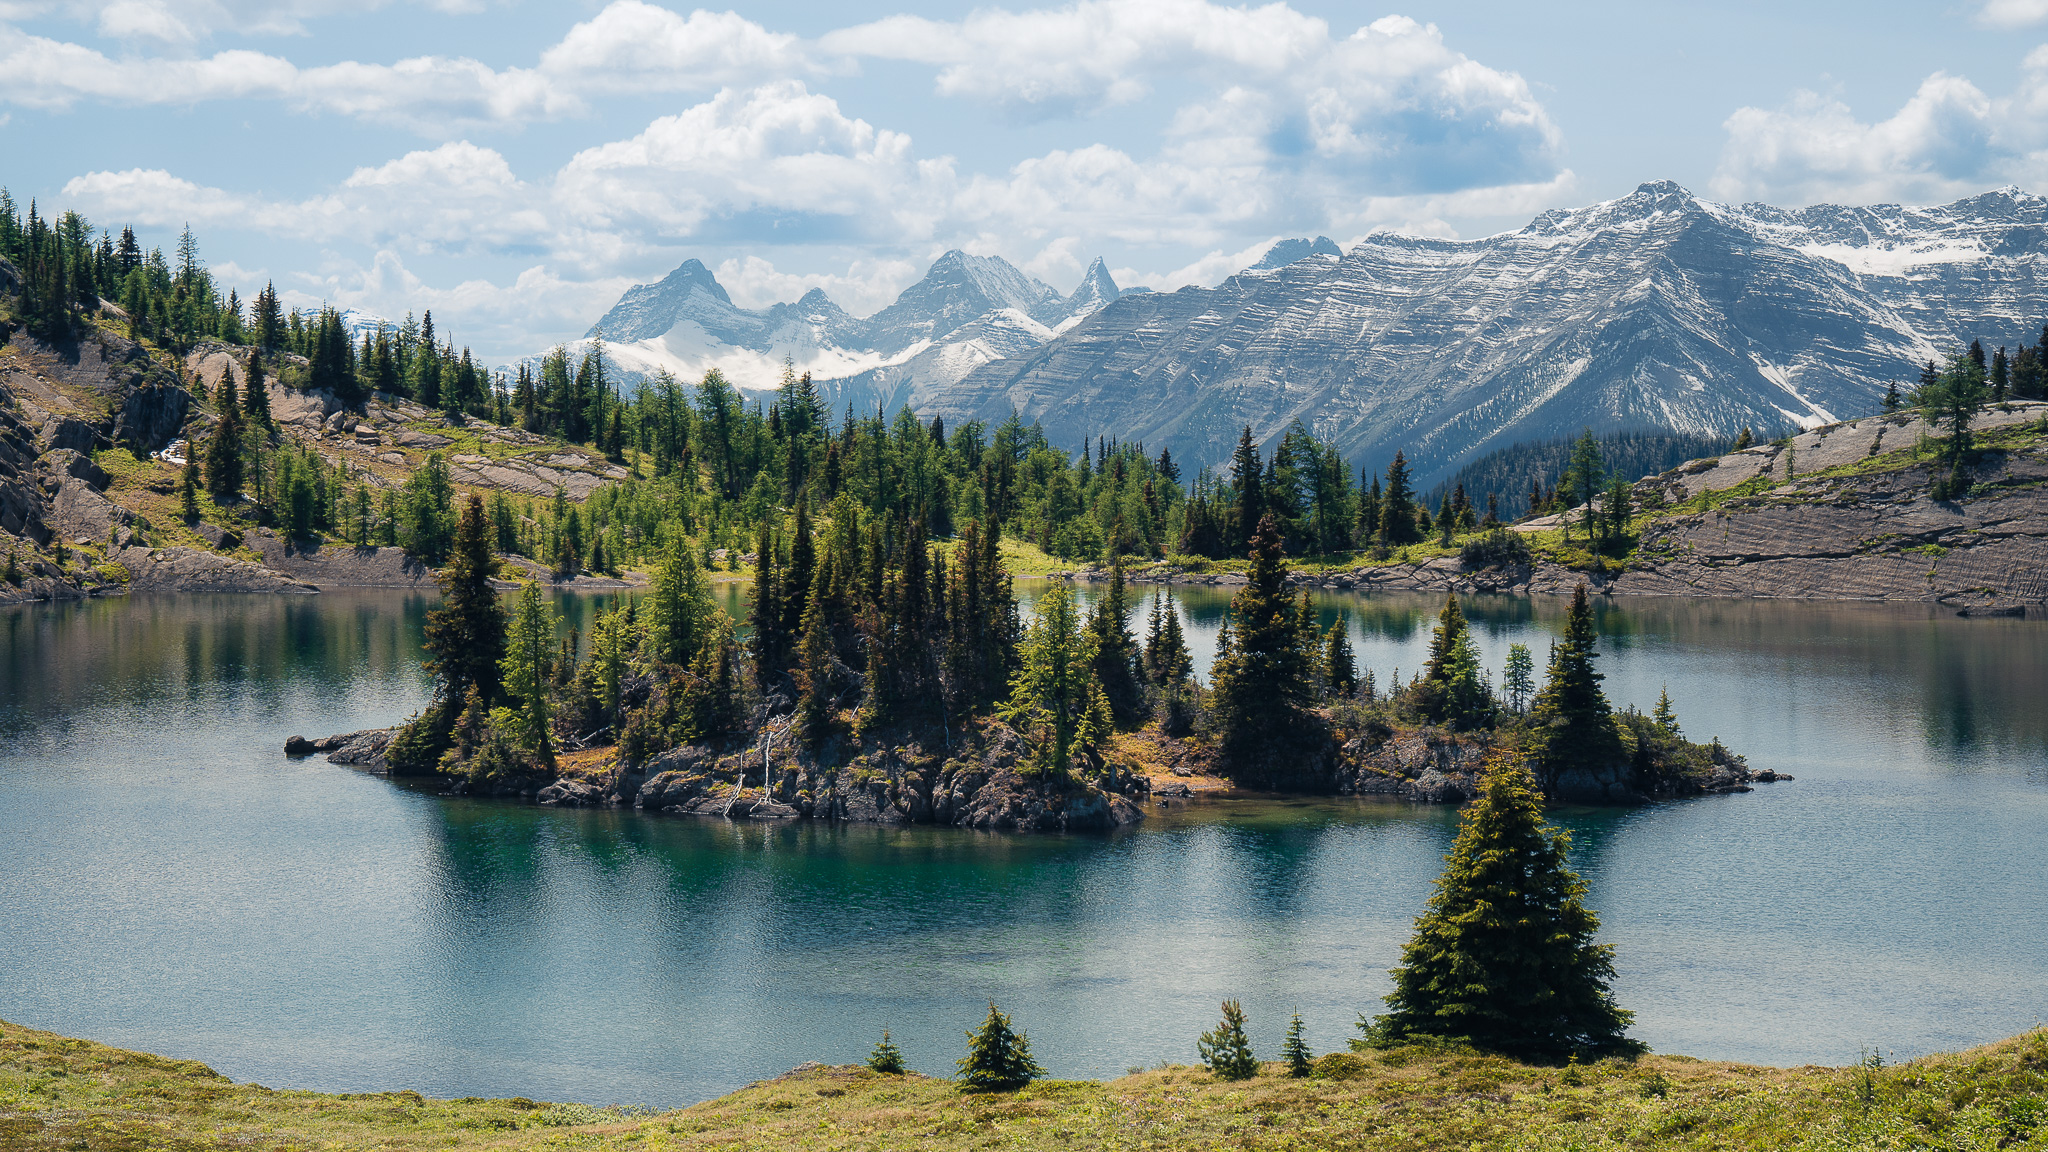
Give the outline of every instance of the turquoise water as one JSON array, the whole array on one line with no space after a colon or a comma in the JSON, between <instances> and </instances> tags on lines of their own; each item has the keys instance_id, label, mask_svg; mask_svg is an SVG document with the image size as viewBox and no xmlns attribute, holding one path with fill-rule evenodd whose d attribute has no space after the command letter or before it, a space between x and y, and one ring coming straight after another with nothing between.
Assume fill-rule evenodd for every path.
<instances>
[{"instance_id":1,"label":"turquoise water","mask_svg":"<svg viewBox=\"0 0 2048 1152\"><path fill-rule=\"evenodd\" d=\"M1452 812L1360 800L1228 801L1175 809L1116 836L1015 836L923 828L752 825L460 800L278 752L284 738L392 723L420 704L418 596L334 594L115 601L0 611L0 1018L208 1062L234 1078L284 1086L676 1104L707 1097L806 1060L853 1061L889 1026L916 1069L945 1074L990 996L1010 1012L1055 1075L1102 1076L1161 1060L1190 1061L1223 996L1242 998L1266 1055L1297 1004L1319 1049L1339 1047L1358 1011L1372 1009L1455 828ZM1906 1054L1991 1040L2048 1019L2048 627L2022 620L1961 620L1921 607L1639 601L1602 607L1603 667L1616 700L1648 706L1667 683L1689 734L1721 739L1797 782L1634 811L1563 810L1641 1036L1660 1050L1779 1063L1850 1061L1871 1045ZM1385 677L1420 668L1433 601L1338 597L1363 660ZM1469 605L1490 666L1519 638L1542 650L1561 627L1561 602L1495 599ZM1211 644L1223 596L1184 593L1197 646Z\"/></svg>"}]
</instances>

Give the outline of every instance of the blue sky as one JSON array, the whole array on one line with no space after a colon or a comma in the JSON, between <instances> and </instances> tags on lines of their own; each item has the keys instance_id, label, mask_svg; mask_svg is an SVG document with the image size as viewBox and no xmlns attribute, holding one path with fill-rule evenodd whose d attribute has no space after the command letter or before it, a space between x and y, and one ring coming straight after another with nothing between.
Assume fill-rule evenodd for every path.
<instances>
[{"instance_id":1,"label":"blue sky","mask_svg":"<svg viewBox=\"0 0 2048 1152\"><path fill-rule=\"evenodd\" d=\"M189 220L218 276L249 294L267 280L305 307L325 301L390 316L431 307L441 327L499 361L578 335L623 289L698 256L745 305L793 298L815 285L858 314L881 307L947 247L1003 256L1065 291L1101 255L1124 284L1216 283L1280 236L1328 234L1343 244L1380 228L1468 237L1519 226L1538 211L1619 196L1644 180L1673 179L1722 201L1938 202L2006 183L2048 190L2048 0L1920 4L1417 3L1371 6L1303 1L1239 7L1196 0L1094 0L1041 7L761 3L734 10L526 0L0 0L0 185L167 246Z\"/></svg>"}]
</instances>

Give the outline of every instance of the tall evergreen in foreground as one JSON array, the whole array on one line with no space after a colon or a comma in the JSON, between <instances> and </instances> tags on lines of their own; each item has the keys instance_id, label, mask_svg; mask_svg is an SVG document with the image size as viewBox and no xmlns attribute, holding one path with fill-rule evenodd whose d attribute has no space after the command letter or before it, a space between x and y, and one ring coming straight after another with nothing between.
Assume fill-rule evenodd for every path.
<instances>
[{"instance_id":1,"label":"tall evergreen in foreground","mask_svg":"<svg viewBox=\"0 0 2048 1152\"><path fill-rule=\"evenodd\" d=\"M1535 768L1546 792L1554 791L1558 781L1571 772L1596 774L1627 758L1609 703L1599 686L1603 676L1594 669L1597 641L1585 583L1575 589L1563 642L1554 650L1547 681L1531 707L1531 724L1535 737Z\"/></svg>"},{"instance_id":2,"label":"tall evergreen in foreground","mask_svg":"<svg viewBox=\"0 0 2048 1152\"><path fill-rule=\"evenodd\" d=\"M1361 1026L1373 1044L1394 1044L1419 1036L1459 1039L1523 1059L1542 1060L1641 1052L1645 1047L1624 1035L1634 1016L1614 1003L1609 986L1614 974L1612 947L1594 943L1599 918L1581 902L1587 886L1567 865L1568 834L1544 824L1541 800L1526 769L1504 758L1491 765L1479 798L1462 812L1459 834L1429 904L1392 975L1395 988L1385 999L1389 1012Z\"/></svg>"},{"instance_id":3,"label":"tall evergreen in foreground","mask_svg":"<svg viewBox=\"0 0 2048 1152\"><path fill-rule=\"evenodd\" d=\"M986 1092L1015 1090L1023 1087L1044 1074L1042 1068L1031 1058L1026 1035L1013 1029L1009 1018L990 1001L988 1016L980 1027L968 1032L969 1046L967 1055L958 1062L959 1077L968 1091Z\"/></svg>"},{"instance_id":4,"label":"tall evergreen in foreground","mask_svg":"<svg viewBox=\"0 0 2048 1152\"><path fill-rule=\"evenodd\" d=\"M435 770L449 746L451 733L472 689L485 710L497 702L506 636L504 611L490 582L500 565L491 547L492 534L481 498L472 493L461 513L448 561L440 576L442 604L428 613L424 629L425 666L436 680L434 700L397 733L385 755L395 773L418 774Z\"/></svg>"}]
</instances>

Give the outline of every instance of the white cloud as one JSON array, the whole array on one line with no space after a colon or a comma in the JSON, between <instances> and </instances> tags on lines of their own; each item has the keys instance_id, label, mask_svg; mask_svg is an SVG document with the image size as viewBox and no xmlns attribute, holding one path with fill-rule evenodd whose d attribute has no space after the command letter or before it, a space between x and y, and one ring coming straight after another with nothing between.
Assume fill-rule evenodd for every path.
<instances>
[{"instance_id":1,"label":"white cloud","mask_svg":"<svg viewBox=\"0 0 2048 1152\"><path fill-rule=\"evenodd\" d=\"M1979 14L1979 21L1995 27L2014 28L2034 24L2048 18L2048 0L1986 0Z\"/></svg>"},{"instance_id":2,"label":"white cloud","mask_svg":"<svg viewBox=\"0 0 2048 1152\"><path fill-rule=\"evenodd\" d=\"M1929 202L1953 198L1999 182L2041 182L2048 170L2048 46L2034 51L2024 60L2020 83L2012 93L1993 98L1965 78L1938 72L1928 77L1895 115L1865 123L1841 100L1804 90L1779 109L1740 108L1726 120L1727 143L1710 188L1723 199L1767 199L1776 202Z\"/></svg>"},{"instance_id":3,"label":"white cloud","mask_svg":"<svg viewBox=\"0 0 2048 1152\"><path fill-rule=\"evenodd\" d=\"M688 17L636 0L615 0L589 21L575 25L561 41L542 54L538 71L577 90L615 92L698 91L814 70L794 35L775 33L732 12L693 11Z\"/></svg>"},{"instance_id":4,"label":"white cloud","mask_svg":"<svg viewBox=\"0 0 2048 1152\"><path fill-rule=\"evenodd\" d=\"M751 255L727 259L715 266L714 274L738 306L759 309L779 302L796 300L813 289L823 290L838 306L856 315L867 315L885 306L926 272L929 261L883 258L865 258L852 261L843 273L788 273L779 271L770 260Z\"/></svg>"}]
</instances>

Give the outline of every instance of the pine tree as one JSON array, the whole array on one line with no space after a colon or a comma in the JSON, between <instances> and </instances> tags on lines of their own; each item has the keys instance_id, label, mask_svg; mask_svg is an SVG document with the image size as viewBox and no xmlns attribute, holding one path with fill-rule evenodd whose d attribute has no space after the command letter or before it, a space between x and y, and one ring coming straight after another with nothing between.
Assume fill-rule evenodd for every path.
<instances>
[{"instance_id":1,"label":"pine tree","mask_svg":"<svg viewBox=\"0 0 2048 1152\"><path fill-rule=\"evenodd\" d=\"M1567 865L1568 834L1544 824L1541 800L1526 769L1503 758L1491 764L1478 799L1461 813L1459 834L1429 903L1393 972L1394 990L1385 999L1390 1011L1364 1027L1370 1041L1388 1045L1420 1036L1455 1038L1524 1059L1560 1060L1570 1055L1628 1055L1645 1048L1625 1035L1633 1015L1615 1004L1608 986L1613 977L1612 948L1594 943L1599 918L1581 902L1587 886Z\"/></svg>"},{"instance_id":2,"label":"pine tree","mask_svg":"<svg viewBox=\"0 0 2048 1152\"><path fill-rule=\"evenodd\" d=\"M1594 669L1597 641L1585 583L1575 589L1563 642L1553 651L1547 682L1531 707L1531 720L1536 744L1535 769L1546 792L1555 788L1559 780L1571 772L1598 775L1626 758L1609 704L1599 686L1603 676Z\"/></svg>"},{"instance_id":3,"label":"pine tree","mask_svg":"<svg viewBox=\"0 0 2048 1152\"><path fill-rule=\"evenodd\" d=\"M889 1030L885 1028L881 1039L875 1046L866 1062L866 1066L876 1073L888 1075L901 1075L906 1071L901 1051L892 1041Z\"/></svg>"},{"instance_id":4,"label":"pine tree","mask_svg":"<svg viewBox=\"0 0 2048 1152\"><path fill-rule=\"evenodd\" d=\"M1093 673L1090 634L1080 623L1074 607L1072 589L1064 582L1056 582L1040 597L1034 617L1019 648L1020 667L1011 684L1010 696L997 714L1020 729L1035 746L1040 769L1062 774L1068 772L1074 756L1106 736L1107 701Z\"/></svg>"},{"instance_id":5,"label":"pine tree","mask_svg":"<svg viewBox=\"0 0 2048 1152\"><path fill-rule=\"evenodd\" d=\"M1420 697L1416 702L1418 711L1430 722L1445 724L1460 730L1480 726L1492 718L1493 702L1480 668L1477 648L1455 593L1448 595L1432 637L1427 668L1418 682Z\"/></svg>"},{"instance_id":6,"label":"pine tree","mask_svg":"<svg viewBox=\"0 0 2048 1152\"><path fill-rule=\"evenodd\" d=\"M200 472L195 453L187 446L188 459L182 470L180 486L181 514L188 524L196 523L200 516L197 494L200 478Z\"/></svg>"},{"instance_id":7,"label":"pine tree","mask_svg":"<svg viewBox=\"0 0 2048 1152\"><path fill-rule=\"evenodd\" d=\"M1423 530L1417 523L1418 508L1415 503L1404 454L1398 450L1386 473L1386 491L1380 502L1379 538L1385 545L1396 546L1415 543L1423 539Z\"/></svg>"},{"instance_id":8,"label":"pine tree","mask_svg":"<svg viewBox=\"0 0 2048 1152\"><path fill-rule=\"evenodd\" d=\"M1312 654L1304 649L1294 605L1286 590L1287 565L1277 524L1269 513L1261 522L1254 537L1247 583L1233 598L1231 608L1232 635L1227 651L1220 642L1213 673L1212 714L1216 721L1225 758L1240 770L1268 760L1273 752L1319 730L1307 710L1315 695L1311 678Z\"/></svg>"},{"instance_id":9,"label":"pine tree","mask_svg":"<svg viewBox=\"0 0 2048 1152\"><path fill-rule=\"evenodd\" d=\"M236 502L244 481L242 432L239 408L233 401L232 375L224 375L222 385L225 396L206 453L206 481L208 490L218 504L226 506Z\"/></svg>"},{"instance_id":10,"label":"pine tree","mask_svg":"<svg viewBox=\"0 0 2048 1152\"><path fill-rule=\"evenodd\" d=\"M244 390L244 406L252 424L261 428L269 428L273 419L269 404L265 372L258 351L251 350L248 361L246 386Z\"/></svg>"},{"instance_id":11,"label":"pine tree","mask_svg":"<svg viewBox=\"0 0 2048 1152\"><path fill-rule=\"evenodd\" d=\"M1093 650L1092 667L1113 714L1119 722L1130 722L1142 712L1144 698L1140 675L1141 653L1127 626L1128 606L1123 561L1119 556L1113 561L1111 581L1107 592L1095 603L1088 625Z\"/></svg>"},{"instance_id":12,"label":"pine tree","mask_svg":"<svg viewBox=\"0 0 2048 1152\"><path fill-rule=\"evenodd\" d=\"M1214 1030L1205 1033L1197 1040L1201 1062L1219 1079L1229 1081L1249 1079L1257 1075L1258 1063L1250 1047L1245 1031L1245 1017L1238 1000L1225 1000L1222 1004L1222 1019Z\"/></svg>"},{"instance_id":13,"label":"pine tree","mask_svg":"<svg viewBox=\"0 0 2048 1152\"><path fill-rule=\"evenodd\" d=\"M1882 411L1887 414L1897 412L1904 405L1896 380L1888 383L1888 387L1882 402Z\"/></svg>"},{"instance_id":14,"label":"pine tree","mask_svg":"<svg viewBox=\"0 0 2048 1152\"><path fill-rule=\"evenodd\" d=\"M1535 689L1533 674L1533 659L1527 644L1515 643L1510 646L1503 674L1503 690L1512 709L1519 714L1524 712Z\"/></svg>"},{"instance_id":15,"label":"pine tree","mask_svg":"<svg viewBox=\"0 0 2048 1152\"><path fill-rule=\"evenodd\" d=\"M661 560L654 572L644 617L649 646L658 659L687 667L710 636L712 616L717 610L711 598L710 585L681 531L672 532Z\"/></svg>"},{"instance_id":16,"label":"pine tree","mask_svg":"<svg viewBox=\"0 0 2048 1152\"><path fill-rule=\"evenodd\" d=\"M1012 1029L1010 1020L990 1001L988 1016L980 1027L968 1032L969 1044L967 1055L958 1062L960 1080L968 1091L981 1092L1008 1091L1022 1088L1045 1073L1030 1056L1026 1034Z\"/></svg>"},{"instance_id":17,"label":"pine tree","mask_svg":"<svg viewBox=\"0 0 2048 1152\"><path fill-rule=\"evenodd\" d=\"M440 699L450 702L458 700L471 684L476 686L487 708L497 702L505 640L505 613L491 582L500 566L491 544L491 533L481 497L472 493L463 508L448 561L439 578L443 603L428 613L424 631L428 671L437 677Z\"/></svg>"},{"instance_id":18,"label":"pine tree","mask_svg":"<svg viewBox=\"0 0 2048 1152\"><path fill-rule=\"evenodd\" d=\"M1314 1057L1305 1040L1304 1025L1297 1007L1293 1013L1282 1047L1282 1060L1286 1063L1288 1076L1295 1078L1304 1078L1310 1075Z\"/></svg>"},{"instance_id":19,"label":"pine tree","mask_svg":"<svg viewBox=\"0 0 2048 1152\"><path fill-rule=\"evenodd\" d=\"M835 696L833 680L834 643L827 620L828 613L823 603L824 589L813 583L809 605L804 613L795 678L798 689L797 716L798 737L814 749L822 741L829 728Z\"/></svg>"},{"instance_id":20,"label":"pine tree","mask_svg":"<svg viewBox=\"0 0 2048 1152\"><path fill-rule=\"evenodd\" d=\"M500 684L510 706L504 713L507 727L516 744L545 766L554 766L548 702L555 623L537 584L530 580L523 583L518 604L506 634L505 654L500 663Z\"/></svg>"},{"instance_id":21,"label":"pine tree","mask_svg":"<svg viewBox=\"0 0 2048 1152\"><path fill-rule=\"evenodd\" d=\"M1752 446L1754 442L1753 432L1750 427L1744 426L1739 432L1731 447L1731 451L1740 452Z\"/></svg>"},{"instance_id":22,"label":"pine tree","mask_svg":"<svg viewBox=\"0 0 2048 1152\"><path fill-rule=\"evenodd\" d=\"M1250 426L1246 424L1232 459L1232 473L1236 491L1234 532L1238 546L1243 546L1255 532L1265 514L1265 506L1260 453L1252 438Z\"/></svg>"},{"instance_id":23,"label":"pine tree","mask_svg":"<svg viewBox=\"0 0 2048 1152\"><path fill-rule=\"evenodd\" d=\"M1653 720L1667 735L1675 739L1681 737L1681 730L1668 695L1668 685L1660 689L1660 697L1652 715Z\"/></svg>"},{"instance_id":24,"label":"pine tree","mask_svg":"<svg viewBox=\"0 0 2048 1152\"><path fill-rule=\"evenodd\" d=\"M1348 621L1341 611L1338 620L1331 625L1325 640L1324 666L1326 682L1331 693L1340 698L1348 698L1355 694L1357 687L1357 671L1354 653L1348 637Z\"/></svg>"},{"instance_id":25,"label":"pine tree","mask_svg":"<svg viewBox=\"0 0 2048 1152\"><path fill-rule=\"evenodd\" d=\"M1379 477L1372 474L1368 483L1362 483L1354 530L1354 542L1360 548L1378 541L1381 525L1382 492Z\"/></svg>"}]
</instances>

